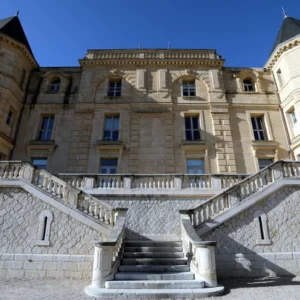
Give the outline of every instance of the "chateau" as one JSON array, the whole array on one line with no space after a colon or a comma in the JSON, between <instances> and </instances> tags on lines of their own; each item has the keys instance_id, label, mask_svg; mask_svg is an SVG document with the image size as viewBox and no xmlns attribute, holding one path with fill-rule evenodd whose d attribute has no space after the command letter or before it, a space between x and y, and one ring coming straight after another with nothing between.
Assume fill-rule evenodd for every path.
<instances>
[{"instance_id":1,"label":"chateau","mask_svg":"<svg viewBox=\"0 0 300 300\"><path fill-rule=\"evenodd\" d=\"M88 295L105 299L184 298L196 299L204 296L222 294L224 288L217 283L217 278L232 277L289 276L300 275L300 204L300 64L300 20L285 16L267 62L263 68L246 68L224 67L224 59L214 49L138 49L88 50L85 56L79 60L79 67L41 67L36 60L18 17L14 16L0 21L0 278L91 278L91 285L85 289Z\"/></svg>"}]
</instances>

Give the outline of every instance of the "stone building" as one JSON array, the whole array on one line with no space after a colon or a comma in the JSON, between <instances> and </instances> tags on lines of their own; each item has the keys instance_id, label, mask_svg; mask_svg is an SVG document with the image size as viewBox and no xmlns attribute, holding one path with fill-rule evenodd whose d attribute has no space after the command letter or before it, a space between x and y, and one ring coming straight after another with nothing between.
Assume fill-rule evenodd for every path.
<instances>
[{"instance_id":1,"label":"stone building","mask_svg":"<svg viewBox=\"0 0 300 300\"><path fill-rule=\"evenodd\" d=\"M220 276L299 275L300 237L296 227L300 225L297 218L300 177L300 121L299 87L300 83L300 20L290 17L285 17L267 62L263 68L246 68L224 67L224 60L215 50L191 49L153 49L89 50L79 62L80 67L40 67L35 59L17 15L0 21L0 166L1 172L0 231L0 275L4 277L90 277L94 239L101 240L96 245L92 285L87 291L91 295L102 295L123 287L122 282L117 285L112 279L147 279L156 278L149 270L154 270L149 261L142 261L159 257L181 266L176 268L160 277L170 290L173 280L194 279L190 288L195 289L194 293L220 293L222 289L216 287L216 268ZM173 246L178 249L172 255L135 254L147 247L154 248L159 244L169 251ZM122 264L132 264L131 269L135 271L134 264L145 264L144 275L122 272ZM147 286L142 281L140 287L132 286L130 293ZM159 289L159 282L151 282L150 287ZM183 253L192 256L191 262L182 257ZM203 282L211 288L203 292ZM125 252L120 251L125 239ZM177 293L186 293L183 289Z\"/></svg>"}]
</instances>

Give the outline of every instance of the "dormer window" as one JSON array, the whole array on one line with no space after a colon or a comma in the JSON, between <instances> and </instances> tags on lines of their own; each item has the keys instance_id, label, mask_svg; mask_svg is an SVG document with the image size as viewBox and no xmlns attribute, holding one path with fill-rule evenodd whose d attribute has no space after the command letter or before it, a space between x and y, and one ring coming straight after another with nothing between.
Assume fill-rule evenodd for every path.
<instances>
[{"instance_id":1,"label":"dormer window","mask_svg":"<svg viewBox=\"0 0 300 300\"><path fill-rule=\"evenodd\" d=\"M182 93L183 97L191 97L196 96L196 91L195 80L183 80L182 83Z\"/></svg>"},{"instance_id":2,"label":"dormer window","mask_svg":"<svg viewBox=\"0 0 300 300\"><path fill-rule=\"evenodd\" d=\"M50 87L50 92L54 93L58 93L60 89L61 80L57 78L58 79L55 79L51 82Z\"/></svg>"},{"instance_id":3,"label":"dormer window","mask_svg":"<svg viewBox=\"0 0 300 300\"><path fill-rule=\"evenodd\" d=\"M120 79L110 79L109 81L108 96L111 97L120 97L121 95L122 80Z\"/></svg>"},{"instance_id":4,"label":"dormer window","mask_svg":"<svg viewBox=\"0 0 300 300\"><path fill-rule=\"evenodd\" d=\"M252 92L255 91L255 88L252 81L248 79L244 80L243 79L243 83L244 91L248 92Z\"/></svg>"}]
</instances>

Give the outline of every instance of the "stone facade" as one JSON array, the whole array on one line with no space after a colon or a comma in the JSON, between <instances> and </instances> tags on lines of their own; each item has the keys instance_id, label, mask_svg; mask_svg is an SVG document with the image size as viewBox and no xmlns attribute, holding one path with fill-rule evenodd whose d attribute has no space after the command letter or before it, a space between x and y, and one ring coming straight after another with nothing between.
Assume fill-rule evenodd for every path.
<instances>
[{"instance_id":1,"label":"stone facade","mask_svg":"<svg viewBox=\"0 0 300 300\"><path fill-rule=\"evenodd\" d=\"M10 276L14 273L19 273L18 278L23 276L20 274L36 277L55 277L59 276L82 277L84 272L84 276L90 276L93 248L92 241L103 240L103 235L53 207L21 189L15 188L1 188L0 201L0 223L1 227L0 236L0 271L1 277ZM49 210L54 215L50 227L49 245L37 245L39 229L39 216L44 210Z\"/></svg>"},{"instance_id":2,"label":"stone facade","mask_svg":"<svg viewBox=\"0 0 300 300\"><path fill-rule=\"evenodd\" d=\"M286 187L273 194L221 225L212 232L202 237L206 240L211 240L218 241L216 249L217 272L220 277L237 277L289 276L299 275L300 259L300 248L299 215L300 211L299 204L299 196L300 192L299 187ZM258 222L255 220L257 212L265 214L267 225L264 229L270 240L265 243L261 240L261 235Z\"/></svg>"}]
</instances>

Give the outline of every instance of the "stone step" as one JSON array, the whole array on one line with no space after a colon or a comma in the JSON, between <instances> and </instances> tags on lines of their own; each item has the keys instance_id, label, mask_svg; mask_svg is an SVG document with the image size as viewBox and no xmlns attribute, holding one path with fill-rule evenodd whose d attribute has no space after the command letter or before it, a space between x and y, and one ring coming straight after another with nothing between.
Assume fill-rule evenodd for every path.
<instances>
[{"instance_id":1,"label":"stone step","mask_svg":"<svg viewBox=\"0 0 300 300\"><path fill-rule=\"evenodd\" d=\"M115 275L115 280L184 280L182 281L189 280L193 280L195 275L191 272L175 272L163 273L143 272L145 273L139 272L117 272Z\"/></svg>"},{"instance_id":2,"label":"stone step","mask_svg":"<svg viewBox=\"0 0 300 300\"><path fill-rule=\"evenodd\" d=\"M183 250L183 248L181 247L125 247L124 251L127 252L182 252Z\"/></svg>"},{"instance_id":3,"label":"stone step","mask_svg":"<svg viewBox=\"0 0 300 300\"><path fill-rule=\"evenodd\" d=\"M184 257L184 253L182 252L124 252L123 257L124 258L182 258Z\"/></svg>"},{"instance_id":4,"label":"stone step","mask_svg":"<svg viewBox=\"0 0 300 300\"><path fill-rule=\"evenodd\" d=\"M203 281L193 280L187 280L183 281L179 280L148 280L146 281L107 281L105 284L105 288L110 289L195 289L204 288L204 283Z\"/></svg>"},{"instance_id":5,"label":"stone step","mask_svg":"<svg viewBox=\"0 0 300 300\"><path fill-rule=\"evenodd\" d=\"M121 264L124 265L184 265L187 263L187 259L183 258L124 258L121 260Z\"/></svg>"},{"instance_id":6,"label":"stone step","mask_svg":"<svg viewBox=\"0 0 300 300\"><path fill-rule=\"evenodd\" d=\"M222 295L224 292L224 287L220 286L212 288L188 289L107 289L103 288L101 289L90 286L85 287L85 291L89 296L94 297L98 299L140 299L189 299L197 299L206 297L210 297Z\"/></svg>"},{"instance_id":7,"label":"stone step","mask_svg":"<svg viewBox=\"0 0 300 300\"><path fill-rule=\"evenodd\" d=\"M131 240L127 240L129 241L125 241L125 247L182 247L182 242L180 241L147 241Z\"/></svg>"},{"instance_id":8,"label":"stone step","mask_svg":"<svg viewBox=\"0 0 300 300\"><path fill-rule=\"evenodd\" d=\"M119 267L119 271L122 272L163 272L161 273L168 272L189 272L191 268L187 265L120 265Z\"/></svg>"}]
</instances>

